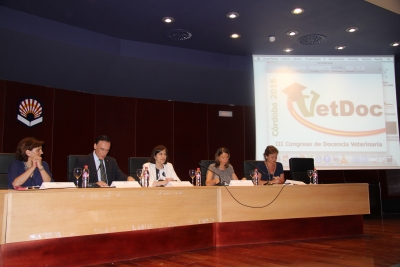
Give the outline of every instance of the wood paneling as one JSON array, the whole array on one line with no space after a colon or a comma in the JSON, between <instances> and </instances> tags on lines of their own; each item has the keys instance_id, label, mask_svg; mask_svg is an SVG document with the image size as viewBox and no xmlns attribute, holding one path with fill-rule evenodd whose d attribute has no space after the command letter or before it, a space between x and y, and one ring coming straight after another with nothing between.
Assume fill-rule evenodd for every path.
<instances>
[{"instance_id":1,"label":"wood paneling","mask_svg":"<svg viewBox=\"0 0 400 267\"><path fill-rule=\"evenodd\" d=\"M239 178L243 177L243 167L244 153L245 149L244 144L244 111L242 106L212 105L208 105L208 117L209 125L208 129L209 147L209 159L214 159L216 150L221 147L226 147L231 151L230 162L234 169L236 174ZM233 115L232 117L219 117L219 111L232 111Z\"/></svg>"},{"instance_id":2,"label":"wood paneling","mask_svg":"<svg viewBox=\"0 0 400 267\"><path fill-rule=\"evenodd\" d=\"M4 266L17 266L25 260L25 266L56 266L62 262L64 266L73 266L128 259L209 247L253 243L362 234L362 213L366 213L363 203L368 192L364 184L293 186L277 198L273 208L258 209L244 208L235 203L232 196L254 206L264 205L264 200L260 196L274 196L277 187L241 187L231 188L232 195L227 195L227 190L222 187L141 188L133 189L100 188L94 189L68 189L23 191L7 190L2 193L6 195L2 219L7 218L2 228L5 238L1 247L1 255L4 260ZM357 215L343 216L328 216L348 213ZM289 199L295 200L296 204L288 203ZM306 206L301 210L296 203ZM321 204L312 204L320 200ZM316 214L315 218L309 217Z\"/></svg>"},{"instance_id":3,"label":"wood paneling","mask_svg":"<svg viewBox=\"0 0 400 267\"><path fill-rule=\"evenodd\" d=\"M41 190L27 192L11 191L8 195L8 207L6 243L10 243L45 239L132 231L208 223L217 222L217 188L157 188L120 189L111 188L87 189ZM39 211L34 207L41 207Z\"/></svg>"},{"instance_id":4,"label":"wood paneling","mask_svg":"<svg viewBox=\"0 0 400 267\"><path fill-rule=\"evenodd\" d=\"M364 214L369 214L368 184L338 184L324 185L321 184L317 185L300 185L296 186L290 185L286 186L280 185L249 187L233 187L221 188L220 207L220 222L246 221L299 218Z\"/></svg>"},{"instance_id":5,"label":"wood paneling","mask_svg":"<svg viewBox=\"0 0 400 267\"><path fill-rule=\"evenodd\" d=\"M138 99L136 107L136 156L139 157L150 157L153 148L158 145L165 145L169 151L168 155L170 163L174 163L174 155L171 153L174 147L173 128L174 123L173 102L171 101L167 101L144 99ZM182 174L178 174L178 176Z\"/></svg>"},{"instance_id":6,"label":"wood paneling","mask_svg":"<svg viewBox=\"0 0 400 267\"><path fill-rule=\"evenodd\" d=\"M97 263L118 261L184 251L213 247L213 239L212 235L213 229L213 224L203 224L201 225L195 225L129 232L75 237L70 237L59 239L52 239L36 241L34 245L30 242L22 242L9 244L1 246L3 265L8 267L17 266L31 267L42 266L84 266Z\"/></svg>"},{"instance_id":7,"label":"wood paneling","mask_svg":"<svg viewBox=\"0 0 400 267\"><path fill-rule=\"evenodd\" d=\"M4 127L4 122L5 106L6 82L2 80L0 80L0 121L0 151L3 151L3 140L5 128Z\"/></svg>"},{"instance_id":8,"label":"wood paneling","mask_svg":"<svg viewBox=\"0 0 400 267\"><path fill-rule=\"evenodd\" d=\"M208 159L208 137L207 130L208 126L207 115L207 104L176 102L174 104L174 144L173 151L169 151L174 155L174 168L181 180L191 180L188 175L188 170L200 167L198 163L204 159Z\"/></svg>"},{"instance_id":9,"label":"wood paneling","mask_svg":"<svg viewBox=\"0 0 400 267\"><path fill-rule=\"evenodd\" d=\"M111 96L101 96L96 96L95 125L95 136L103 135L104 134L110 137L112 146L109 155L120 160L117 161L120 168L125 174L128 174L128 157L136 156L135 153L136 127L137 127L135 115L136 115L136 99Z\"/></svg>"},{"instance_id":10,"label":"wood paneling","mask_svg":"<svg viewBox=\"0 0 400 267\"><path fill-rule=\"evenodd\" d=\"M253 106L245 106L244 109L244 133L245 131L244 140L244 145L245 151L244 156L244 160L252 160L256 159L255 150L256 146L256 142L255 127L256 129L255 120L255 110Z\"/></svg>"},{"instance_id":11,"label":"wood paneling","mask_svg":"<svg viewBox=\"0 0 400 267\"><path fill-rule=\"evenodd\" d=\"M53 140L53 165L51 169L55 181L67 181L67 155L85 155L92 152L95 138L94 127L95 129L95 121L94 117L95 111L95 95L80 92L63 90L56 90L54 102L54 128L48 130L53 132L54 139Z\"/></svg>"},{"instance_id":12,"label":"wood paneling","mask_svg":"<svg viewBox=\"0 0 400 267\"><path fill-rule=\"evenodd\" d=\"M218 235L216 238L216 246L229 246L241 244L250 244L292 240L304 240L308 239L356 235L361 235L363 232L363 219L362 215L352 215L350 216L318 217L316 218L289 219L283 220L267 220L243 222L220 223L216 224Z\"/></svg>"},{"instance_id":13,"label":"wood paneling","mask_svg":"<svg viewBox=\"0 0 400 267\"><path fill-rule=\"evenodd\" d=\"M46 87L6 81L6 95L4 119L4 128L3 151L11 153L15 152L17 145L23 138L30 137L34 137L45 142L43 149L43 160L47 162L52 170L53 132L52 133L54 119L53 115L54 99L54 90L56 89ZM31 98L38 100L42 107L42 112L43 122L33 126L29 127L17 120L18 110L21 101Z\"/></svg>"}]
</instances>

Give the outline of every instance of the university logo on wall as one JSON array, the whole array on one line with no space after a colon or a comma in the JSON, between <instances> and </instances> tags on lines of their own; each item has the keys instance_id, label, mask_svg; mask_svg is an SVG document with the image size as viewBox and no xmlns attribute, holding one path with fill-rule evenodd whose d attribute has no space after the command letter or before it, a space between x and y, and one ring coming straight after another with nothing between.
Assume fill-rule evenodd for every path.
<instances>
[{"instance_id":1,"label":"university logo on wall","mask_svg":"<svg viewBox=\"0 0 400 267\"><path fill-rule=\"evenodd\" d=\"M29 127L31 127L40 123L43 121L42 112L42 106L37 100L33 99L25 99L20 103L19 108L17 119Z\"/></svg>"}]
</instances>

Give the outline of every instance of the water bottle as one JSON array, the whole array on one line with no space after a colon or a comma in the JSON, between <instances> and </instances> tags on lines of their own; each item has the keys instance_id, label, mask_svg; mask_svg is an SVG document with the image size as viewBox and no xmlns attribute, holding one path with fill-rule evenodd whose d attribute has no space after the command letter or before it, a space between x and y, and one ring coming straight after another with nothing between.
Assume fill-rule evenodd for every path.
<instances>
[{"instance_id":1,"label":"water bottle","mask_svg":"<svg viewBox=\"0 0 400 267\"><path fill-rule=\"evenodd\" d=\"M201 186L201 173L200 168L197 168L196 173L196 186Z\"/></svg>"},{"instance_id":2,"label":"water bottle","mask_svg":"<svg viewBox=\"0 0 400 267\"><path fill-rule=\"evenodd\" d=\"M149 187L149 180L150 176L149 174L148 167L144 167L146 168L143 170L142 179L142 187Z\"/></svg>"},{"instance_id":3,"label":"water bottle","mask_svg":"<svg viewBox=\"0 0 400 267\"><path fill-rule=\"evenodd\" d=\"M313 184L318 184L318 173L316 169L317 168L314 168L313 173Z\"/></svg>"},{"instance_id":4,"label":"water bottle","mask_svg":"<svg viewBox=\"0 0 400 267\"><path fill-rule=\"evenodd\" d=\"M82 172L82 186L80 187L85 188L89 187L88 186L89 180L89 172L88 165L84 165L84 168Z\"/></svg>"},{"instance_id":5,"label":"water bottle","mask_svg":"<svg viewBox=\"0 0 400 267\"><path fill-rule=\"evenodd\" d=\"M254 173L253 183L254 185L258 185L259 184L258 177L258 170L259 169L255 168Z\"/></svg>"}]
</instances>

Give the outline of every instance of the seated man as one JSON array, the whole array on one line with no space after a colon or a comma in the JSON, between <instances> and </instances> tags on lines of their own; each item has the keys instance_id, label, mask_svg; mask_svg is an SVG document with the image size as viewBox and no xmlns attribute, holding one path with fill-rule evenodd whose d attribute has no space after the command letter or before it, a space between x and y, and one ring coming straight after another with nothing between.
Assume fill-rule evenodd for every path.
<instances>
[{"instance_id":1,"label":"seated man","mask_svg":"<svg viewBox=\"0 0 400 267\"><path fill-rule=\"evenodd\" d=\"M94 144L94 149L93 153L78 158L74 164L74 168L77 167L83 168L85 164L88 165L89 173L89 184L96 184L101 187L108 187L114 181L128 181L126 180L134 181L134 178L125 174L120 170L116 161L114 158L107 156L111 146L111 142L109 136L102 135L97 137ZM73 173L70 178L70 181L74 181Z\"/></svg>"}]
</instances>

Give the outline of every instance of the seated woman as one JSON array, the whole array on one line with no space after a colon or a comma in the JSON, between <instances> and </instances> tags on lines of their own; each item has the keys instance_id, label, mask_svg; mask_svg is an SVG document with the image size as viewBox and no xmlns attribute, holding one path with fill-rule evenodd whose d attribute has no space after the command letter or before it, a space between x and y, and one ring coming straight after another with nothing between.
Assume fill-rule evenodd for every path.
<instances>
[{"instance_id":1,"label":"seated woman","mask_svg":"<svg viewBox=\"0 0 400 267\"><path fill-rule=\"evenodd\" d=\"M166 147L162 145L157 145L153 150L150 158L150 162L144 164L142 168L143 172L147 166L149 173L149 186L152 186L155 181L158 181L157 185L164 185L168 183L168 181L180 181L180 180L175 171L172 164L168 162L168 151Z\"/></svg>"},{"instance_id":2,"label":"seated woman","mask_svg":"<svg viewBox=\"0 0 400 267\"><path fill-rule=\"evenodd\" d=\"M209 186L220 184L229 184L230 180L238 180L238 178L234 172L233 166L229 164L230 153L228 149L224 147L219 148L215 154L215 163L209 165L206 177L206 185Z\"/></svg>"},{"instance_id":3,"label":"seated woman","mask_svg":"<svg viewBox=\"0 0 400 267\"><path fill-rule=\"evenodd\" d=\"M43 161L41 156L43 153L42 149L43 141L40 141L33 137L29 137L20 141L17 147L16 154L17 160L10 163L8 170L8 187L11 188L17 189L20 187L27 187L40 186L44 182L48 182L52 181L52 176L47 162Z\"/></svg>"},{"instance_id":4,"label":"seated woman","mask_svg":"<svg viewBox=\"0 0 400 267\"><path fill-rule=\"evenodd\" d=\"M268 183L279 184L283 184L285 180L284 175L283 166L280 162L276 162L278 153L279 153L278 149L273 146L267 146L265 150L264 155L265 161L257 165L258 171L258 177L259 181L267 181ZM259 182L260 185L265 184L261 182Z\"/></svg>"}]
</instances>

